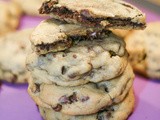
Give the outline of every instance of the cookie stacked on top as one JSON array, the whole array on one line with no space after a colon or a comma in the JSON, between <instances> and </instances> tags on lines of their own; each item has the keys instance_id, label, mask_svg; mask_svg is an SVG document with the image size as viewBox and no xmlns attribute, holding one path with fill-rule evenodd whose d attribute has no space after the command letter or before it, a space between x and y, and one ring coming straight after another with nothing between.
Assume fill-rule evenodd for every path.
<instances>
[{"instance_id":1,"label":"cookie stacked on top","mask_svg":"<svg viewBox=\"0 0 160 120\"><path fill-rule=\"evenodd\" d=\"M26 62L28 70L31 72L33 79L29 81L29 86L28 91L30 95L39 107L41 114L45 120L106 120L104 119L122 120L126 119L133 110L134 104L134 98L132 86L134 77L132 70L128 62L128 54L125 48L125 44L123 40L112 33L108 28L133 29L141 29L145 28L145 15L135 7L129 4L119 0L87 0L89 1L81 0L82 1L74 0L75 1L67 0L50 0L43 3L40 9L40 13L44 14L48 14L52 16L52 18L41 22L33 32L31 38L33 53L29 55Z\"/></svg>"}]
</instances>

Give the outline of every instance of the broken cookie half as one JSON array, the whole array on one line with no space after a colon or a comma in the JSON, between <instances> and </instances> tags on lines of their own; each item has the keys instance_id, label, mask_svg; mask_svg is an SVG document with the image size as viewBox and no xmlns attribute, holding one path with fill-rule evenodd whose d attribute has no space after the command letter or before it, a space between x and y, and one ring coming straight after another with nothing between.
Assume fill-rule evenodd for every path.
<instances>
[{"instance_id":1,"label":"broken cookie half","mask_svg":"<svg viewBox=\"0 0 160 120\"><path fill-rule=\"evenodd\" d=\"M108 28L131 29L143 29L146 27L145 16L141 11L132 5L121 0L45 0L42 5L38 12L41 14L48 14L52 16L53 18L70 23L80 24L85 26L92 27Z\"/></svg>"},{"instance_id":2,"label":"broken cookie half","mask_svg":"<svg viewBox=\"0 0 160 120\"><path fill-rule=\"evenodd\" d=\"M101 40L101 38L103 38L107 36L111 33L109 30L105 30L100 28L94 28L81 26L73 24L63 23L62 22L51 19L49 19L44 21L43 21L36 27L31 36L32 49L37 53L40 54L45 54L51 52L56 52L65 50L69 48L73 45L78 43L79 41L90 40L96 39Z\"/></svg>"}]
</instances>

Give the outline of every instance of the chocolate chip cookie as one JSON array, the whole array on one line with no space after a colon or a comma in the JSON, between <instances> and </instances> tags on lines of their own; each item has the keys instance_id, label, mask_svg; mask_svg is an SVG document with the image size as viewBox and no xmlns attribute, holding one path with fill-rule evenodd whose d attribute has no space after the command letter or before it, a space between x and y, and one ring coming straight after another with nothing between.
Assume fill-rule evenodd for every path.
<instances>
[{"instance_id":1,"label":"chocolate chip cookie","mask_svg":"<svg viewBox=\"0 0 160 120\"><path fill-rule=\"evenodd\" d=\"M129 51L130 55L129 59L135 71L141 74L151 78L155 78L160 79L160 53L159 55L160 47L160 29L159 31L160 26L160 22L152 22L154 23L149 23L147 27L148 28L143 31L134 31L131 33L126 37L127 49Z\"/></svg>"},{"instance_id":2,"label":"chocolate chip cookie","mask_svg":"<svg viewBox=\"0 0 160 120\"><path fill-rule=\"evenodd\" d=\"M43 83L41 84L33 82L35 81L30 81L28 91L30 95L37 104L43 107L52 108L54 111L59 112L70 115L83 115L95 113L97 112L104 107L107 106L112 105L110 104L121 102L124 98L128 92L131 87L132 87L134 76L132 69L130 65L129 64L123 74L117 77L110 80L97 83L86 83L88 84L78 86L70 87L59 86L55 84L47 84Z\"/></svg>"},{"instance_id":3,"label":"chocolate chip cookie","mask_svg":"<svg viewBox=\"0 0 160 120\"><path fill-rule=\"evenodd\" d=\"M38 10L40 7L42 3L42 0L25 0L25 3L24 0L11 0L14 2L19 5L24 13L30 15L36 16L40 16L39 12L38 11Z\"/></svg>"},{"instance_id":4,"label":"chocolate chip cookie","mask_svg":"<svg viewBox=\"0 0 160 120\"><path fill-rule=\"evenodd\" d=\"M85 41L76 41L73 46L66 50L61 52L51 53L50 53L43 55L38 55L35 53L33 53L27 57L26 65L27 65L28 70L33 74L31 75L39 81L35 81L37 82L42 83L51 83L53 82L59 85L64 86L75 86L85 84L89 82L95 82L95 83L113 78L121 74L124 70L125 69L128 62L128 54L126 50L125 49L125 45L124 41L118 38L112 34L109 34L109 36L102 39L98 39Z\"/></svg>"},{"instance_id":5,"label":"chocolate chip cookie","mask_svg":"<svg viewBox=\"0 0 160 120\"><path fill-rule=\"evenodd\" d=\"M5 80L9 82L16 83L26 83L30 77L30 75L28 71L26 69L25 65L25 61L27 54L27 53L31 51L31 46L29 41L29 37L33 29L29 29L21 31L20 31L8 34L7 35L0 38L0 78L1 80Z\"/></svg>"},{"instance_id":6,"label":"chocolate chip cookie","mask_svg":"<svg viewBox=\"0 0 160 120\"><path fill-rule=\"evenodd\" d=\"M53 18L68 22L69 23L73 23L78 24L95 27L110 28L132 29L141 29L145 28L145 16L142 12L132 5L125 2L121 0L72 0L46 0L42 5L39 11L41 15L42 14L50 14Z\"/></svg>"},{"instance_id":7,"label":"chocolate chip cookie","mask_svg":"<svg viewBox=\"0 0 160 120\"><path fill-rule=\"evenodd\" d=\"M124 101L118 104L107 107L101 110L97 113L90 115L76 116L72 116L64 114L57 112L56 112L52 109L42 108L44 107L39 107L41 115L42 115L45 120L65 120L63 119L68 120L126 120L133 110L134 108L134 102L135 104L134 96L132 88L130 91L124 100Z\"/></svg>"},{"instance_id":8,"label":"chocolate chip cookie","mask_svg":"<svg viewBox=\"0 0 160 120\"><path fill-rule=\"evenodd\" d=\"M0 10L1 8L0 13L0 35L3 35L9 32L14 30L18 27L20 19L21 13L22 12L18 5L17 5L13 3L8 2L0 1Z\"/></svg>"},{"instance_id":9,"label":"chocolate chip cookie","mask_svg":"<svg viewBox=\"0 0 160 120\"><path fill-rule=\"evenodd\" d=\"M79 41L99 39L102 39L107 36L111 36L111 32L108 30L104 30L99 28L84 27L79 25L64 23L57 21L53 19L47 19L49 20L42 21L36 28L33 32L31 38L32 47L35 52L39 54L45 54L51 52L56 52L65 50L71 47L71 46Z\"/></svg>"}]
</instances>

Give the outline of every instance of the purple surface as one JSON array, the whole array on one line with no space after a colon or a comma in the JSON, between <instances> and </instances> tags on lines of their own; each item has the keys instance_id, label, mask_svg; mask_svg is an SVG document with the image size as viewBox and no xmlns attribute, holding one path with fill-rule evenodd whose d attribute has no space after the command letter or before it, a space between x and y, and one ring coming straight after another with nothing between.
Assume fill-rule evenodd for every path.
<instances>
[{"instance_id":1,"label":"purple surface","mask_svg":"<svg viewBox=\"0 0 160 120\"><path fill-rule=\"evenodd\" d=\"M42 120L35 104L29 96L27 92L27 85L14 85L6 83L3 83L0 90L0 120ZM137 75L134 83L134 87L136 99L136 104L134 113L130 116L129 120L160 120L160 81L146 79ZM21 24L19 28L20 29L28 28L36 26L43 18L24 16L21 21ZM160 20L160 14L159 16L156 14L152 12L146 10L142 10L146 13L147 17L147 22L155 21Z\"/></svg>"}]
</instances>

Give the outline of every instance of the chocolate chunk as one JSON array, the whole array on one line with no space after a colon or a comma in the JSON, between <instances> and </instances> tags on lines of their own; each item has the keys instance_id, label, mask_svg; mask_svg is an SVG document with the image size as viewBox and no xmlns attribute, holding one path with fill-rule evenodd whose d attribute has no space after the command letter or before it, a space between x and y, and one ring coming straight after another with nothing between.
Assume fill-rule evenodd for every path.
<instances>
[{"instance_id":1,"label":"chocolate chunk","mask_svg":"<svg viewBox=\"0 0 160 120\"><path fill-rule=\"evenodd\" d=\"M58 104L57 105L56 107L52 107L52 109L56 111L57 112L58 112L62 109L62 105Z\"/></svg>"},{"instance_id":2,"label":"chocolate chunk","mask_svg":"<svg viewBox=\"0 0 160 120\"><path fill-rule=\"evenodd\" d=\"M69 103L70 105L71 102L67 96L65 95L61 97L60 97L58 101L62 104L66 104Z\"/></svg>"},{"instance_id":3,"label":"chocolate chunk","mask_svg":"<svg viewBox=\"0 0 160 120\"><path fill-rule=\"evenodd\" d=\"M64 66L62 66L61 71L62 75L64 75L67 71L66 67Z\"/></svg>"},{"instance_id":4,"label":"chocolate chunk","mask_svg":"<svg viewBox=\"0 0 160 120\"><path fill-rule=\"evenodd\" d=\"M81 102L84 102L90 99L89 98L88 96L82 96L80 99Z\"/></svg>"},{"instance_id":5,"label":"chocolate chunk","mask_svg":"<svg viewBox=\"0 0 160 120\"><path fill-rule=\"evenodd\" d=\"M110 50L109 52L111 56L112 57L117 55L114 51Z\"/></svg>"},{"instance_id":6,"label":"chocolate chunk","mask_svg":"<svg viewBox=\"0 0 160 120\"><path fill-rule=\"evenodd\" d=\"M77 99L76 93L74 91L73 95L69 96L69 101L70 99L71 103L79 101Z\"/></svg>"}]
</instances>

